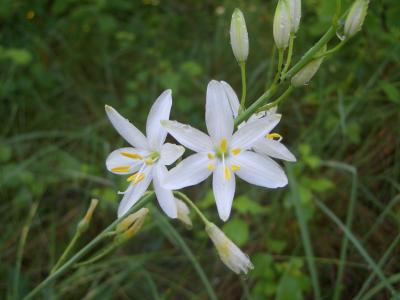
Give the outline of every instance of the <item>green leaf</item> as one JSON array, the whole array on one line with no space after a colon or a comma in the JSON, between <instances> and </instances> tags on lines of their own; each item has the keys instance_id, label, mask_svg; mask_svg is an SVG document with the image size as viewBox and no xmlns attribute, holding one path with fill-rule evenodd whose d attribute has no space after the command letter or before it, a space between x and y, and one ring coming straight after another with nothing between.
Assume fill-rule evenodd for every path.
<instances>
[{"instance_id":1,"label":"green leaf","mask_svg":"<svg viewBox=\"0 0 400 300\"><path fill-rule=\"evenodd\" d=\"M235 199L235 201L233 205L234 209L244 214L247 213L255 215L262 214L267 209L253 200L252 201L249 197L245 195L241 195Z\"/></svg>"},{"instance_id":2,"label":"green leaf","mask_svg":"<svg viewBox=\"0 0 400 300\"><path fill-rule=\"evenodd\" d=\"M301 300L303 299L300 282L299 282L297 278L292 276L288 274L284 274L286 275L283 275L279 283L276 296L276 300Z\"/></svg>"},{"instance_id":3,"label":"green leaf","mask_svg":"<svg viewBox=\"0 0 400 300\"><path fill-rule=\"evenodd\" d=\"M390 101L397 103L400 103L400 95L399 91L396 87L396 86L387 81L383 81L379 83L381 88L382 89Z\"/></svg>"},{"instance_id":4,"label":"green leaf","mask_svg":"<svg viewBox=\"0 0 400 300\"><path fill-rule=\"evenodd\" d=\"M243 245L248 241L249 233L249 227L245 221L238 219L233 219L228 223L227 223L223 226L223 230L228 237L235 243L239 246L239 247Z\"/></svg>"}]
</instances>

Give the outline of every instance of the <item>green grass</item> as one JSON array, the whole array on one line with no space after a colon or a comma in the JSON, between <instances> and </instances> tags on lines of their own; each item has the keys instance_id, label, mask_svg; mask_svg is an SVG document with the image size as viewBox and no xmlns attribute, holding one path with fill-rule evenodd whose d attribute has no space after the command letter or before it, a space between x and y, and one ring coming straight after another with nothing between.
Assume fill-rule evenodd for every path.
<instances>
[{"instance_id":1,"label":"green grass","mask_svg":"<svg viewBox=\"0 0 400 300\"><path fill-rule=\"evenodd\" d=\"M284 291L290 291L292 299L388 299L400 286L398 268L400 173L400 44L400 5L397 0L371 1L368 15L362 31L336 54L326 59L318 73L309 85L295 90L281 105L282 121L276 129L299 160L289 166L289 185L283 189L269 190L254 187L239 181L231 220L225 225L218 219L213 198L209 193L210 181L185 190L207 217L227 232L251 258L255 268L245 277L237 276L224 266L204 231L201 221L192 213L194 228L188 231L181 223L160 216L156 202L140 234L97 263L80 268L72 268L49 285L39 297L47 299L286 299ZM21 299L46 278L74 234L75 228L93 196L100 201L88 231L79 239L76 250L80 250L116 219L117 191L125 188L124 179L107 172L104 162L109 152L125 144L110 125L104 114L104 104L112 105L142 130L152 102L164 89L172 88L174 103L171 117L204 129L204 106L206 85L210 79L226 80L240 96L242 85L240 71L229 46L229 24L233 8L240 7L245 15L250 39L250 54L246 65L247 87L246 104L250 105L262 94L274 75L272 24L275 1L223 1L219 3L198 1L62 1L17 1L1 2L0 61L0 229L0 299ZM304 0L302 21L294 45L293 66L329 28L336 1ZM104 242L98 244L85 259L108 244ZM29 10L36 13L32 19L27 18ZM343 10L351 1L342 1Z\"/></svg>"}]
</instances>

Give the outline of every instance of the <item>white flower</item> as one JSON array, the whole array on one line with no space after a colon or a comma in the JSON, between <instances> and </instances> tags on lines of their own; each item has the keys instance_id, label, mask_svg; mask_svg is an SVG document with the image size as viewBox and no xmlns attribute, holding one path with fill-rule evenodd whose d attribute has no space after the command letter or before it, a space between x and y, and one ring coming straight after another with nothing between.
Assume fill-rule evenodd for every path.
<instances>
[{"instance_id":1,"label":"white flower","mask_svg":"<svg viewBox=\"0 0 400 300\"><path fill-rule=\"evenodd\" d=\"M173 137L183 145L197 153L186 158L168 173L163 183L165 188L174 189L179 189L197 184L213 174L213 189L219 216L225 222L229 217L235 190L235 174L247 182L260 186L270 188L277 188L287 185L287 178L280 166L268 157L260 155L249 150L258 140L268 132L279 122L280 116L275 115L252 122L245 125L233 134L234 128L234 122L232 112L222 84L214 80L208 83L206 101L206 123L209 136L190 126L174 121L161 121L165 128Z\"/></svg>"},{"instance_id":2,"label":"white flower","mask_svg":"<svg viewBox=\"0 0 400 300\"><path fill-rule=\"evenodd\" d=\"M181 200L177 198L175 198L175 200L177 208L177 218L182 222L189 228L192 228L192 222L189 215L190 213L190 211L186 203Z\"/></svg>"},{"instance_id":3,"label":"white flower","mask_svg":"<svg viewBox=\"0 0 400 300\"><path fill-rule=\"evenodd\" d=\"M347 17L345 23L344 28L344 32L345 38L349 38L353 36L359 31L360 31L367 13L368 6L369 2L369 0L356 0L353 4Z\"/></svg>"},{"instance_id":4,"label":"white flower","mask_svg":"<svg viewBox=\"0 0 400 300\"><path fill-rule=\"evenodd\" d=\"M213 242L223 263L228 267L234 272L238 274L242 272L247 274L248 270L254 268L248 256L241 251L216 225L211 223L206 226L206 231Z\"/></svg>"},{"instance_id":5,"label":"white flower","mask_svg":"<svg viewBox=\"0 0 400 300\"><path fill-rule=\"evenodd\" d=\"M292 33L296 33L298 30L300 22L301 16L301 0L288 0L288 5L290 13L291 19L291 31Z\"/></svg>"},{"instance_id":6,"label":"white flower","mask_svg":"<svg viewBox=\"0 0 400 300\"><path fill-rule=\"evenodd\" d=\"M249 43L248 34L245 21L243 14L239 9L235 9L232 15L231 23L230 28L230 36L231 44L234 55L236 59L239 63L246 61L248 56L249 50Z\"/></svg>"},{"instance_id":7,"label":"white flower","mask_svg":"<svg viewBox=\"0 0 400 300\"><path fill-rule=\"evenodd\" d=\"M169 119L170 112L172 104L171 90L167 90L160 95L153 105L147 119L146 130L147 138L133 125L113 108L109 106L105 107L106 112L109 119L117 131L132 147L121 148L114 151L109 155L106 161L107 169L113 173L122 175L133 174L127 179L129 186L125 192L118 209L118 217L122 216L137 202L147 189L153 179L154 189L159 203L164 212L171 218L177 218L177 208L172 191L161 186L160 182L167 171L165 166L173 163L184 153L184 147L168 143L164 144L167 134L166 130L161 126L160 120Z\"/></svg>"},{"instance_id":8,"label":"white flower","mask_svg":"<svg viewBox=\"0 0 400 300\"><path fill-rule=\"evenodd\" d=\"M281 142L282 136L277 133L271 133L271 130L279 123L277 122L272 123L273 126L269 126L269 129L252 147L255 152L275 158L293 162L297 160L295 157ZM239 100L236 94L232 88L227 82L221 81L228 99L229 104L231 108L232 113L234 117L237 117L240 105ZM258 113L251 116L247 122L242 123L237 127L242 128L245 124L253 122L257 120L265 119L265 118L274 120L276 118L280 118L281 115L276 113L276 107L266 112Z\"/></svg>"},{"instance_id":9,"label":"white flower","mask_svg":"<svg viewBox=\"0 0 400 300\"><path fill-rule=\"evenodd\" d=\"M290 12L287 0L279 0L276 9L274 17L273 28L273 34L276 45L278 49L283 49L287 48L289 42L291 30L291 19Z\"/></svg>"}]
</instances>

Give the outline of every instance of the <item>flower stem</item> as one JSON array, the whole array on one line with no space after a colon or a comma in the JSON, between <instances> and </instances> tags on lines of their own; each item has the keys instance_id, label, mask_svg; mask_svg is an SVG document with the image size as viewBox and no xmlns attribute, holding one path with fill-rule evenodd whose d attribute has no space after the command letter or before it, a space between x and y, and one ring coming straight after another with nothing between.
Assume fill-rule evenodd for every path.
<instances>
[{"instance_id":1,"label":"flower stem","mask_svg":"<svg viewBox=\"0 0 400 300\"><path fill-rule=\"evenodd\" d=\"M293 90L293 86L289 86L285 92L277 99L274 101L263 106L257 110L257 112L266 111L273 107L277 106L279 104L289 96Z\"/></svg>"},{"instance_id":2,"label":"flower stem","mask_svg":"<svg viewBox=\"0 0 400 300\"><path fill-rule=\"evenodd\" d=\"M177 192L173 192L190 206L194 209L194 210L199 216L205 225L206 226L212 223L209 221L208 220L200 210L186 195L181 192Z\"/></svg>"},{"instance_id":3,"label":"flower stem","mask_svg":"<svg viewBox=\"0 0 400 300\"><path fill-rule=\"evenodd\" d=\"M25 300L32 299L36 295L43 289L48 286L48 285L67 271L78 261L83 257L91 250L100 243L103 239L107 238L109 232L110 232L122 221L124 216L126 216L135 211L136 211L148 203L154 194L154 192L149 192L144 195L125 215L119 218L112 223L107 227L90 242L78 252L68 260L58 269L53 273L52 273L35 288L27 295L22 299Z\"/></svg>"},{"instance_id":4,"label":"flower stem","mask_svg":"<svg viewBox=\"0 0 400 300\"><path fill-rule=\"evenodd\" d=\"M319 59L320 58L325 57L336 52L342 48L347 42L348 41L347 39L342 41L333 48L321 54L316 56L315 59Z\"/></svg>"},{"instance_id":5,"label":"flower stem","mask_svg":"<svg viewBox=\"0 0 400 300\"><path fill-rule=\"evenodd\" d=\"M241 71L242 89L242 93L240 105L240 109L242 112L245 108L246 94L246 88L247 90L246 83L246 65L245 61L243 61L239 63Z\"/></svg>"},{"instance_id":6,"label":"flower stem","mask_svg":"<svg viewBox=\"0 0 400 300\"><path fill-rule=\"evenodd\" d=\"M272 86L278 83L281 76L281 75L283 64L284 49L278 49L278 69L273 81Z\"/></svg>"},{"instance_id":7,"label":"flower stem","mask_svg":"<svg viewBox=\"0 0 400 300\"><path fill-rule=\"evenodd\" d=\"M293 52L294 43L295 35L292 33L291 32L289 43L288 53L286 62L283 70L282 71L282 76L286 73L291 63Z\"/></svg>"},{"instance_id":8,"label":"flower stem","mask_svg":"<svg viewBox=\"0 0 400 300\"><path fill-rule=\"evenodd\" d=\"M57 269L59 269L62 264L63 264L70 254L74 248L77 242L82 234L82 231L78 229L77 229L73 237L69 243L67 247L52 269L50 273L50 274L54 273Z\"/></svg>"}]
</instances>

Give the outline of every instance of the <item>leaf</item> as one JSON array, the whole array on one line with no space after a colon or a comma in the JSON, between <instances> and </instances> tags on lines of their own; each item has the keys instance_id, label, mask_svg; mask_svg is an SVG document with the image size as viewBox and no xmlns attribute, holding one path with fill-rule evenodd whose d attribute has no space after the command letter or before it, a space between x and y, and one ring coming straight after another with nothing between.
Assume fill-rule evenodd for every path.
<instances>
[{"instance_id":1,"label":"leaf","mask_svg":"<svg viewBox=\"0 0 400 300\"><path fill-rule=\"evenodd\" d=\"M236 198L233 204L234 209L244 214L247 213L255 215L262 214L267 209L253 200L251 200L248 196L244 195L243 195Z\"/></svg>"},{"instance_id":2,"label":"leaf","mask_svg":"<svg viewBox=\"0 0 400 300\"><path fill-rule=\"evenodd\" d=\"M243 245L248 241L249 233L249 227L246 222L243 221L239 219L232 219L231 221L223 226L223 230L228 237L235 243L239 246L239 247Z\"/></svg>"},{"instance_id":3,"label":"leaf","mask_svg":"<svg viewBox=\"0 0 400 300\"><path fill-rule=\"evenodd\" d=\"M276 296L276 300L301 300L303 299L300 282L299 282L297 278L288 274L284 274L286 275L283 275L279 283Z\"/></svg>"},{"instance_id":4,"label":"leaf","mask_svg":"<svg viewBox=\"0 0 400 300\"><path fill-rule=\"evenodd\" d=\"M400 103L400 95L399 91L396 87L396 86L391 83L387 81L382 81L380 84L381 89L382 89L388 98L388 100L389 100L395 103Z\"/></svg>"}]
</instances>

